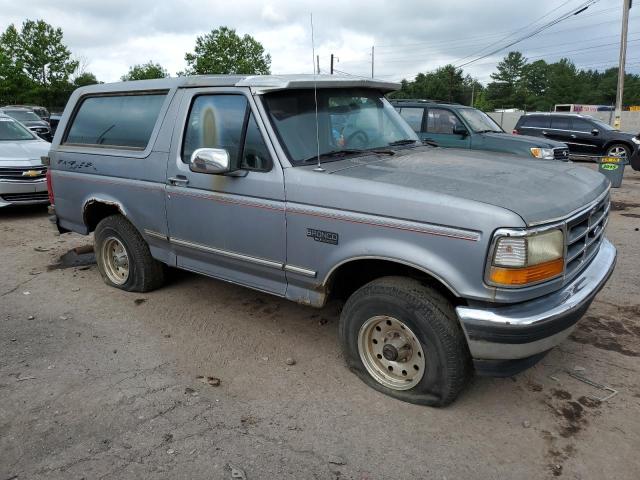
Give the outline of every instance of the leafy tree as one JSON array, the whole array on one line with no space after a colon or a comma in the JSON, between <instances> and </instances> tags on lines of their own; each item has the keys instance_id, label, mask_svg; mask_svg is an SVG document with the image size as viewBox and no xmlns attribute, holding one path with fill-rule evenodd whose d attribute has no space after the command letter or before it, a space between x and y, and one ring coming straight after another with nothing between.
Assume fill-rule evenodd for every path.
<instances>
[{"instance_id":1,"label":"leafy tree","mask_svg":"<svg viewBox=\"0 0 640 480\"><path fill-rule=\"evenodd\" d=\"M73 81L73 87L78 88L84 86L96 84L100 83L94 74L89 72L84 72L76 77Z\"/></svg>"},{"instance_id":2,"label":"leafy tree","mask_svg":"<svg viewBox=\"0 0 640 480\"><path fill-rule=\"evenodd\" d=\"M125 81L140 80L151 79L164 78L169 76L169 72L158 63L153 63L151 60L144 64L137 64L129 68L128 74L122 76L120 80Z\"/></svg>"},{"instance_id":3,"label":"leafy tree","mask_svg":"<svg viewBox=\"0 0 640 480\"><path fill-rule=\"evenodd\" d=\"M12 24L0 36L0 101L4 103L38 103L49 107L63 105L73 88L69 79L78 67L78 61L73 59L70 50L63 44L63 34L61 28L55 28L41 20L26 20L19 30Z\"/></svg>"},{"instance_id":4,"label":"leafy tree","mask_svg":"<svg viewBox=\"0 0 640 480\"><path fill-rule=\"evenodd\" d=\"M78 66L78 61L72 59L71 52L62 42L63 34L61 28L54 28L42 20L33 21L28 20L23 23L18 42L17 54L21 67L32 82L41 87L46 87L50 85L67 82Z\"/></svg>"},{"instance_id":5,"label":"leafy tree","mask_svg":"<svg viewBox=\"0 0 640 480\"><path fill-rule=\"evenodd\" d=\"M213 74L270 74L271 56L265 52L264 47L252 37L246 34L242 37L238 36L235 30L223 26L203 36L197 36L194 52L184 54L187 65L186 74L190 75Z\"/></svg>"},{"instance_id":6,"label":"leafy tree","mask_svg":"<svg viewBox=\"0 0 640 480\"><path fill-rule=\"evenodd\" d=\"M500 105L508 108L523 104L526 97L526 87L523 81L523 76L526 63L526 60L520 52L509 52L507 56L497 65L497 72L491 74L491 78L495 80L488 85L487 96L488 100Z\"/></svg>"},{"instance_id":7,"label":"leafy tree","mask_svg":"<svg viewBox=\"0 0 640 480\"><path fill-rule=\"evenodd\" d=\"M462 103L469 104L471 100L471 93L474 81L478 92L482 87L469 76L463 76L462 70L457 68L452 65L446 65L433 72L419 73L413 81L403 80L399 91L391 95L392 98L420 98L452 101Z\"/></svg>"}]
</instances>

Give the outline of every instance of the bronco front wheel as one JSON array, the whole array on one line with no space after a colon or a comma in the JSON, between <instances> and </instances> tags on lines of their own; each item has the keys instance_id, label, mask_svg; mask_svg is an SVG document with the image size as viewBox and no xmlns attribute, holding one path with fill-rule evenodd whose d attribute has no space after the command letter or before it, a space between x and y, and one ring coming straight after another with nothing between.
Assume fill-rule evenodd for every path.
<instances>
[{"instance_id":1,"label":"bronco front wheel","mask_svg":"<svg viewBox=\"0 0 640 480\"><path fill-rule=\"evenodd\" d=\"M465 338L451 303L434 289L410 278L398 277L385 277L373 281L360 288L347 300L340 319L340 334L346 359L350 368L368 385L385 394L407 402L433 406L445 406L452 402L463 388L471 371L471 362Z\"/></svg>"}]
</instances>

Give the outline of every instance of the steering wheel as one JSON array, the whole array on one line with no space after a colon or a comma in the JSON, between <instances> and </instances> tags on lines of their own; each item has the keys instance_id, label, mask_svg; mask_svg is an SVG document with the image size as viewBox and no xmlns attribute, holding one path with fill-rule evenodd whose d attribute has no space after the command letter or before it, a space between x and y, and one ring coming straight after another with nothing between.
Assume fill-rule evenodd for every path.
<instances>
[{"instance_id":1,"label":"steering wheel","mask_svg":"<svg viewBox=\"0 0 640 480\"><path fill-rule=\"evenodd\" d=\"M357 148L361 149L367 147L369 143L369 139L367 134L362 130L357 130L348 136L345 142L345 146L351 148Z\"/></svg>"}]
</instances>

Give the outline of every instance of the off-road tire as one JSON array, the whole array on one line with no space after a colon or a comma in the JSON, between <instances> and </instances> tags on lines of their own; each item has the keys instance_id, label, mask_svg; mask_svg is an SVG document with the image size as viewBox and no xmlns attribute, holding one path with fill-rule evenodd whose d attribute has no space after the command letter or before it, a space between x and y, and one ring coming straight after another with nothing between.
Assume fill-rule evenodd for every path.
<instances>
[{"instance_id":1,"label":"off-road tire","mask_svg":"<svg viewBox=\"0 0 640 480\"><path fill-rule=\"evenodd\" d=\"M389 396L411 403L439 407L446 406L455 400L467 382L472 372L471 360L465 337L451 303L435 289L414 279L402 277L384 277L375 280L358 289L347 301L341 314L339 325L339 333L348 367L369 386ZM415 333L424 353L425 365L423 377L413 388L406 390L396 390L379 383L367 370L361 358L358 347L358 336L361 328L367 320L376 316L388 316L397 318Z\"/></svg>"},{"instance_id":2,"label":"off-road tire","mask_svg":"<svg viewBox=\"0 0 640 480\"><path fill-rule=\"evenodd\" d=\"M95 251L98 268L106 284L126 291L137 292L147 292L159 288L164 283L165 273L165 265L152 257L147 243L133 225L123 215L112 215L101 220L96 227L94 235ZM124 245L129 261L129 275L125 283L120 285L116 284L110 280L105 271L105 264L102 255L102 244L108 237L115 237Z\"/></svg>"}]
</instances>

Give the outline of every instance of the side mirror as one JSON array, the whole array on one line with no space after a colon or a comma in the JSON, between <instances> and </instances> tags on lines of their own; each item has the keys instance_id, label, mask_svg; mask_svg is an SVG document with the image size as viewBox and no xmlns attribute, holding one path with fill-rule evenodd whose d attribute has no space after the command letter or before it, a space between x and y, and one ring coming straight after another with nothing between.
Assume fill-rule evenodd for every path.
<instances>
[{"instance_id":1,"label":"side mirror","mask_svg":"<svg viewBox=\"0 0 640 480\"><path fill-rule=\"evenodd\" d=\"M595 136L599 135L599 130L596 128L594 128L591 132L592 135Z\"/></svg>"},{"instance_id":2,"label":"side mirror","mask_svg":"<svg viewBox=\"0 0 640 480\"><path fill-rule=\"evenodd\" d=\"M453 127L453 134L456 135L460 135L464 137L468 135L469 133L466 127L462 125L458 124Z\"/></svg>"},{"instance_id":3,"label":"side mirror","mask_svg":"<svg viewBox=\"0 0 640 480\"><path fill-rule=\"evenodd\" d=\"M226 149L208 148L199 148L192 153L189 165L190 170L197 173L214 174L223 174L231 171L229 154Z\"/></svg>"}]
</instances>

